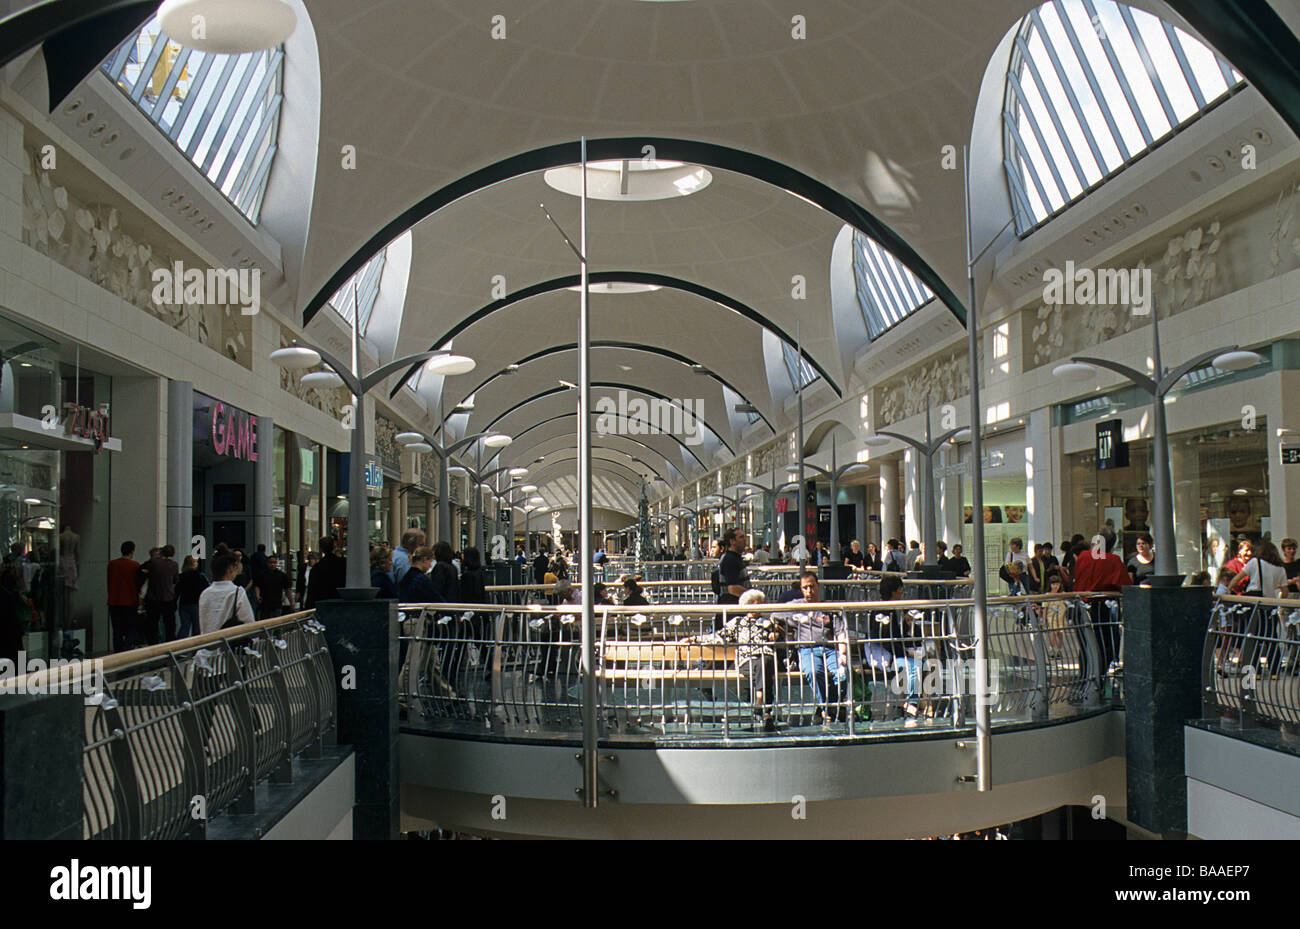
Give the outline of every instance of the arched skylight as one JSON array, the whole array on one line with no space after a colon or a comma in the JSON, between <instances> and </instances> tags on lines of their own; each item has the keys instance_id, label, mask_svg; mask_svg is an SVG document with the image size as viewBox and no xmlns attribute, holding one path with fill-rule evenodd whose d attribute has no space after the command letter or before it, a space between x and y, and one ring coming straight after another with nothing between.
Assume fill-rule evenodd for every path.
<instances>
[{"instance_id":1,"label":"arched skylight","mask_svg":"<svg viewBox=\"0 0 1300 929\"><path fill-rule=\"evenodd\" d=\"M795 348L782 341L783 357L788 375L793 389L798 390L808 386L820 376L805 358L800 357Z\"/></svg>"},{"instance_id":2,"label":"arched skylight","mask_svg":"<svg viewBox=\"0 0 1300 929\"><path fill-rule=\"evenodd\" d=\"M1032 11L1022 22L1012 55L1003 110L1005 162L1019 234L1024 235L1162 141L1242 85L1242 77L1208 47L1181 30L1151 14L1107 0L1051 0Z\"/></svg>"},{"instance_id":3,"label":"arched skylight","mask_svg":"<svg viewBox=\"0 0 1300 929\"><path fill-rule=\"evenodd\" d=\"M375 255L340 288L329 301L329 305L350 325L356 316L360 334L365 335L375 303L379 295L380 283L387 253L386 247Z\"/></svg>"},{"instance_id":4,"label":"arched skylight","mask_svg":"<svg viewBox=\"0 0 1300 929\"><path fill-rule=\"evenodd\" d=\"M867 330L869 340L873 340L934 298L934 294L909 270L890 253L869 237L854 230L853 267L858 301Z\"/></svg>"},{"instance_id":5,"label":"arched skylight","mask_svg":"<svg viewBox=\"0 0 1300 929\"><path fill-rule=\"evenodd\" d=\"M162 34L156 15L132 38L123 43L102 65L104 72L253 224L258 220L276 148L282 93L283 48L239 55L207 54L183 47Z\"/></svg>"}]
</instances>

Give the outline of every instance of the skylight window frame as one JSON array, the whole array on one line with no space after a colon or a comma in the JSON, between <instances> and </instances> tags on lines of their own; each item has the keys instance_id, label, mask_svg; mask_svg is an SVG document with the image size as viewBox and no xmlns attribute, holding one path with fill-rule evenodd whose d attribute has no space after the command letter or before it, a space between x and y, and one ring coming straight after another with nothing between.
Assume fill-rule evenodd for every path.
<instances>
[{"instance_id":1,"label":"skylight window frame","mask_svg":"<svg viewBox=\"0 0 1300 929\"><path fill-rule=\"evenodd\" d=\"M1019 237L1026 237L1245 87L1245 82L1218 53L1165 20L1111 0L1049 0L1025 15L1015 37L1003 100L1003 165ZM1088 56L1071 15L1102 25L1095 44L1104 54ZM1208 61L1198 71L1191 61L1198 45L1211 54L1226 87L1213 96L1219 81L1206 85ZM1103 139L1088 118L1095 113L1103 119L1110 139ZM1058 82L1070 107L1067 111L1049 85L1048 74ZM1101 177L1090 183L1084 145ZM1151 124L1158 113L1171 127L1157 134ZM1188 107L1188 91L1196 112L1179 121L1179 110ZM1043 13L1050 8L1054 21L1050 27ZM1132 148L1139 135L1144 143L1140 151ZM1104 151L1109 144L1120 161ZM1155 41L1162 34L1168 50ZM1131 120L1133 124L1124 130L1120 124ZM1145 79L1150 87L1134 86ZM1131 141L1125 134L1137 130ZM1152 108L1143 111L1143 100Z\"/></svg>"},{"instance_id":2,"label":"skylight window frame","mask_svg":"<svg viewBox=\"0 0 1300 929\"><path fill-rule=\"evenodd\" d=\"M197 52L171 39L161 29L156 16L107 56L100 70L134 105L252 225L257 225L276 151L284 85L284 47L232 56ZM157 68L167 65L156 99L149 93ZM187 81L184 100L174 97L183 75ZM170 103L178 103L172 121L166 120ZM148 52L140 54L145 41L149 43ZM169 47L176 50L168 64Z\"/></svg>"}]
</instances>

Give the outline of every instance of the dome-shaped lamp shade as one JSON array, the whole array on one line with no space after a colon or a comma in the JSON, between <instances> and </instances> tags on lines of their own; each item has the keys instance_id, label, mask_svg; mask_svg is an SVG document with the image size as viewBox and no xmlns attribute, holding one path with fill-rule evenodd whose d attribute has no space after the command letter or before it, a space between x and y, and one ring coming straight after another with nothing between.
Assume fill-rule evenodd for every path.
<instances>
[{"instance_id":1,"label":"dome-shaped lamp shade","mask_svg":"<svg viewBox=\"0 0 1300 929\"><path fill-rule=\"evenodd\" d=\"M339 375L332 371L316 371L303 375L301 381L304 387L323 389L332 389L342 386L343 380Z\"/></svg>"},{"instance_id":2,"label":"dome-shaped lamp shade","mask_svg":"<svg viewBox=\"0 0 1300 929\"><path fill-rule=\"evenodd\" d=\"M476 362L467 356L449 354L432 357L425 365L425 370L428 374L435 375L451 376L464 374L472 372L476 366Z\"/></svg>"},{"instance_id":3,"label":"dome-shaped lamp shade","mask_svg":"<svg viewBox=\"0 0 1300 929\"><path fill-rule=\"evenodd\" d=\"M279 349L272 352L269 357L273 362L283 368L294 370L310 368L320 363L321 359L319 353L312 349L302 346L293 346Z\"/></svg>"},{"instance_id":4,"label":"dome-shaped lamp shade","mask_svg":"<svg viewBox=\"0 0 1300 929\"><path fill-rule=\"evenodd\" d=\"M520 467L512 468L508 471L508 475L512 478L522 478L527 476L529 472L528 468Z\"/></svg>"},{"instance_id":5,"label":"dome-shaped lamp shade","mask_svg":"<svg viewBox=\"0 0 1300 929\"><path fill-rule=\"evenodd\" d=\"M421 454L433 452L433 448L430 444L421 441L406 444L404 450Z\"/></svg>"},{"instance_id":6,"label":"dome-shaped lamp shade","mask_svg":"<svg viewBox=\"0 0 1300 929\"><path fill-rule=\"evenodd\" d=\"M164 0L157 13L162 32L179 44L205 53L226 54L240 54L272 49L284 42L296 28L297 16L285 0Z\"/></svg>"},{"instance_id":7,"label":"dome-shaped lamp shade","mask_svg":"<svg viewBox=\"0 0 1300 929\"><path fill-rule=\"evenodd\" d=\"M1214 358L1212 363L1215 368L1227 371L1239 371L1248 369L1262 363L1265 359L1256 352L1237 350L1224 353Z\"/></svg>"},{"instance_id":8,"label":"dome-shaped lamp shade","mask_svg":"<svg viewBox=\"0 0 1300 929\"><path fill-rule=\"evenodd\" d=\"M513 441L511 437L507 435L499 433L495 433L487 436L483 439L483 443L486 447L493 448L503 448L509 446Z\"/></svg>"},{"instance_id":9,"label":"dome-shaped lamp shade","mask_svg":"<svg viewBox=\"0 0 1300 929\"><path fill-rule=\"evenodd\" d=\"M1094 365L1078 362L1068 362L1057 366L1053 370L1053 376L1074 381L1084 381L1093 378L1098 372Z\"/></svg>"},{"instance_id":10,"label":"dome-shaped lamp shade","mask_svg":"<svg viewBox=\"0 0 1300 929\"><path fill-rule=\"evenodd\" d=\"M402 432L395 435L395 441L399 444L404 446L423 441L423 435L417 432Z\"/></svg>"},{"instance_id":11,"label":"dome-shaped lamp shade","mask_svg":"<svg viewBox=\"0 0 1300 929\"><path fill-rule=\"evenodd\" d=\"M865 446L875 448L882 447L889 444L891 440L888 436L871 435L863 438L862 442Z\"/></svg>"},{"instance_id":12,"label":"dome-shaped lamp shade","mask_svg":"<svg viewBox=\"0 0 1300 929\"><path fill-rule=\"evenodd\" d=\"M534 492L538 489L536 485L531 484L527 484L520 487L519 491L525 494L530 494Z\"/></svg>"}]
</instances>

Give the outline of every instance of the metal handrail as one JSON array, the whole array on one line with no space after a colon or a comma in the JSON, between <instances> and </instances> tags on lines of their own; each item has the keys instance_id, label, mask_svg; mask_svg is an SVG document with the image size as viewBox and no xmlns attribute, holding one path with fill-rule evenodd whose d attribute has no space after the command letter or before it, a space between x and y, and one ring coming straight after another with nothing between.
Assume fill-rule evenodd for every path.
<instances>
[{"instance_id":1,"label":"metal handrail","mask_svg":"<svg viewBox=\"0 0 1300 929\"><path fill-rule=\"evenodd\" d=\"M1300 599L1215 595L1208 622L1202 657L1202 717L1229 722L1241 730L1265 726L1293 731L1300 726Z\"/></svg>"},{"instance_id":2,"label":"metal handrail","mask_svg":"<svg viewBox=\"0 0 1300 929\"><path fill-rule=\"evenodd\" d=\"M750 711L766 710L789 737L856 737L922 725L964 727L974 711L972 599L827 601L821 604L769 603L752 605L687 603L638 607L597 605L596 707L601 739L734 738L756 725ZM439 732L530 738L547 732L572 737L581 729L582 709L576 630L580 605L401 604L404 660L399 695L410 727ZM999 724L1032 722L1102 706L1122 690L1121 602L1111 593L1002 597L990 599L987 648L997 692L991 704ZM791 614L810 611L832 613L845 631L843 681L817 689L817 664L802 669L800 649L817 647L812 641L783 643L784 671L773 665L762 669L763 683L771 676L770 705L747 704L759 692L754 652L742 659L743 645L691 645L721 621L740 615ZM915 653L900 653L901 640L881 631L873 615L913 616ZM810 729L814 721L829 720L830 729ZM898 721L879 717L906 710Z\"/></svg>"},{"instance_id":3,"label":"metal handrail","mask_svg":"<svg viewBox=\"0 0 1300 929\"><path fill-rule=\"evenodd\" d=\"M254 786L265 778L286 779L293 756L330 744L336 725L336 697L332 659L313 611L306 611L78 664L79 682L103 670L102 687L88 697L84 733L83 834L86 838L173 838L204 835L208 821L226 811L251 812ZM33 673L23 682L34 687L54 680L38 681Z\"/></svg>"}]
</instances>

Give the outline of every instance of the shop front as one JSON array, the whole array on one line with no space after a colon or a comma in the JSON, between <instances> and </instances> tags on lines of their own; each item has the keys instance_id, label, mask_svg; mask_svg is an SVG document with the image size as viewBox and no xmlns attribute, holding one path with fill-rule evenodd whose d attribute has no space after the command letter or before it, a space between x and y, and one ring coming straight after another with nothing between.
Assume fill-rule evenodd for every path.
<instances>
[{"instance_id":1,"label":"shop front","mask_svg":"<svg viewBox=\"0 0 1300 929\"><path fill-rule=\"evenodd\" d=\"M23 645L30 657L75 657L107 648L104 576L102 569L108 549L110 459L123 445L113 434L111 414L113 378L82 363L80 350L0 317L0 543L3 560L0 585L18 592L19 612L25 626ZM97 630L96 612L103 615Z\"/></svg>"}]
</instances>

